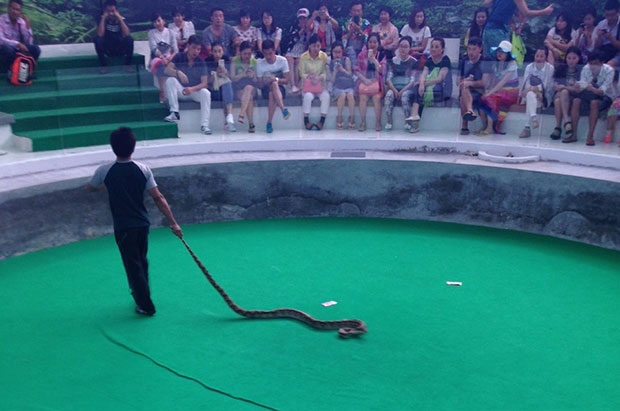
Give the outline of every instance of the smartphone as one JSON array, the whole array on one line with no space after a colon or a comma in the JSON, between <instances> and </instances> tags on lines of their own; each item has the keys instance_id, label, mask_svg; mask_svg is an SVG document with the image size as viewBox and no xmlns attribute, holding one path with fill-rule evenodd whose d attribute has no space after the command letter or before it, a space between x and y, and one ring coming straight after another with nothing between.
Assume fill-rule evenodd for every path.
<instances>
[{"instance_id":1,"label":"smartphone","mask_svg":"<svg viewBox=\"0 0 620 411\"><path fill-rule=\"evenodd\" d=\"M222 59L221 58L218 62L218 64L219 68L220 68L224 69L225 67L225 61Z\"/></svg>"},{"instance_id":2,"label":"smartphone","mask_svg":"<svg viewBox=\"0 0 620 411\"><path fill-rule=\"evenodd\" d=\"M374 50L370 49L368 51L368 57L371 58L374 56Z\"/></svg>"}]
</instances>

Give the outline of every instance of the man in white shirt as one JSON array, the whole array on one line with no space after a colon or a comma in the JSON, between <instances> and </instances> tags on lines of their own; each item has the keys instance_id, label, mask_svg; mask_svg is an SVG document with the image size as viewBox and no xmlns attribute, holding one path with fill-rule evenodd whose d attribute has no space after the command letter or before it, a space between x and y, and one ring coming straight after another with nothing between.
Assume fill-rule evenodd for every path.
<instances>
[{"instance_id":1,"label":"man in white shirt","mask_svg":"<svg viewBox=\"0 0 620 411\"><path fill-rule=\"evenodd\" d=\"M259 84L263 98L269 98L268 113L268 121L266 127L267 133L273 133L272 121L275 111L277 105L280 109L285 120L289 119L291 114L284 106L283 99L286 94L284 87L290 80L290 72L288 63L285 57L279 56L275 54L275 43L271 40L265 40L262 45L264 58L257 61L256 71Z\"/></svg>"}]
</instances>

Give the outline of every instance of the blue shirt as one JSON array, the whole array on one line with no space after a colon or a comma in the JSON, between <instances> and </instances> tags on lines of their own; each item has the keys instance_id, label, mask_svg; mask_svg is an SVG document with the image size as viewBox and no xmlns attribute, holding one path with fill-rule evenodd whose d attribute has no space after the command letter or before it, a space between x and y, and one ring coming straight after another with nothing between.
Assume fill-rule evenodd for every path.
<instances>
[{"instance_id":1,"label":"blue shirt","mask_svg":"<svg viewBox=\"0 0 620 411\"><path fill-rule=\"evenodd\" d=\"M177 70L181 71L188 77L189 83L187 84L183 84L184 87L192 87L197 85L201 83L201 76L208 76L207 67L204 60L202 58L198 57L195 58L192 66L189 65L189 61L188 59L187 52L176 54L172 60Z\"/></svg>"},{"instance_id":2,"label":"blue shirt","mask_svg":"<svg viewBox=\"0 0 620 411\"><path fill-rule=\"evenodd\" d=\"M511 20L517 9L517 7L514 0L494 0L489 16L489 21L497 24L506 26L510 24Z\"/></svg>"}]
</instances>

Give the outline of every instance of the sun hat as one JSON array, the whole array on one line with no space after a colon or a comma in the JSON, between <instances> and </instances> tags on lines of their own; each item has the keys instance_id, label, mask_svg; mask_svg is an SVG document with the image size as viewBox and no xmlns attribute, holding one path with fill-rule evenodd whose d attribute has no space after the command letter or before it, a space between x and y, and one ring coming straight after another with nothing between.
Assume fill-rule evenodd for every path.
<instances>
[{"instance_id":1,"label":"sun hat","mask_svg":"<svg viewBox=\"0 0 620 411\"><path fill-rule=\"evenodd\" d=\"M508 41L506 40L502 40L497 47L491 47L491 51L494 53L499 49L506 53L510 53L514 59L515 56L512 52L513 48L512 44Z\"/></svg>"}]
</instances>

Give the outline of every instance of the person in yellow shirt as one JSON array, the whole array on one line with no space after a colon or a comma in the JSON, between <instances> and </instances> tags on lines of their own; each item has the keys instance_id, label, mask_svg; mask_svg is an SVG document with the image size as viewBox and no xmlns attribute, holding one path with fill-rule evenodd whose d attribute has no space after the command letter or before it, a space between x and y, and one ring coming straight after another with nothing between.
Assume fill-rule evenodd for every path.
<instances>
[{"instance_id":1,"label":"person in yellow shirt","mask_svg":"<svg viewBox=\"0 0 620 411\"><path fill-rule=\"evenodd\" d=\"M328 58L327 54L321 51L321 39L316 33L310 37L308 51L304 52L300 57L299 64L299 72L302 86L304 125L307 130L315 129L320 130L323 128L330 104L330 95L327 89L326 84ZM309 117L311 109L311 105L314 98L319 98L321 103L320 108L321 117L319 122L314 124L309 121Z\"/></svg>"}]
</instances>

